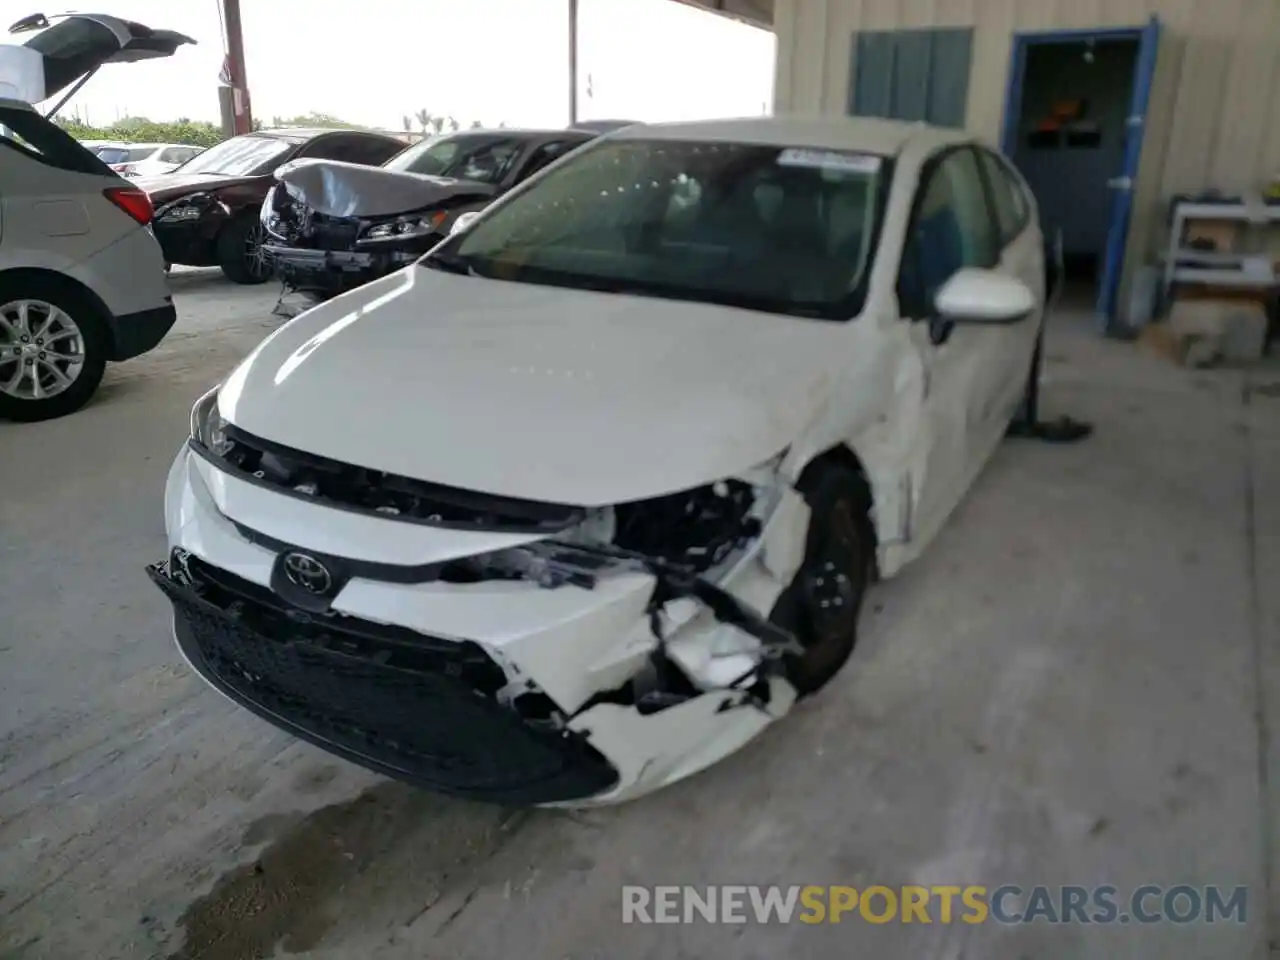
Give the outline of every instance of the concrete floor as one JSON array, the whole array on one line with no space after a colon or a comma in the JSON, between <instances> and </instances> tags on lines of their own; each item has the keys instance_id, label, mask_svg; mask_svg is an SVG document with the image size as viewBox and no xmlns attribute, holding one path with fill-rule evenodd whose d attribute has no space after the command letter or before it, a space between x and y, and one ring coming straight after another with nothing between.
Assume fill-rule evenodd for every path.
<instances>
[{"instance_id":1,"label":"concrete floor","mask_svg":"<svg viewBox=\"0 0 1280 960\"><path fill-rule=\"evenodd\" d=\"M447 800L381 780L291 740L223 701L190 676L170 644L166 606L141 569L164 552L160 487L194 399L269 331L273 291L230 287L215 274L175 276L182 321L157 352L111 371L99 401L71 419L31 426L0 425L0 958L254 958L297 953L335 960L411 957L658 958L869 956L906 959L1263 958L1280 925L1266 885L1276 872L1278 752L1268 732L1280 726L1280 373L1189 372L1061 322L1050 332L1047 407L1095 421L1097 436L1076 447L1013 442L1000 451L925 560L873 593L852 666L820 697L713 770L642 802L589 814L518 813ZM1248 924L1083 927L967 925L622 926L621 884L913 884L1249 885Z\"/></svg>"}]
</instances>

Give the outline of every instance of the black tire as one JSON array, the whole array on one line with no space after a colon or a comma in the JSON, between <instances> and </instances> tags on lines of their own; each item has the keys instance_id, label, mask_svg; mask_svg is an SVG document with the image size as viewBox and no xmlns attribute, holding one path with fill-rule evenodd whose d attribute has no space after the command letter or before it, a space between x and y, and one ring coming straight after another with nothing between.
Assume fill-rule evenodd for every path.
<instances>
[{"instance_id":1,"label":"black tire","mask_svg":"<svg viewBox=\"0 0 1280 960\"><path fill-rule=\"evenodd\" d=\"M875 569L875 533L870 519L871 495L864 478L844 465L821 466L800 488L811 512L804 562L796 577L775 605L771 619L792 631L806 649L804 656L787 656L784 661L786 675L801 699L817 692L836 676L854 651L861 608Z\"/></svg>"},{"instance_id":2,"label":"black tire","mask_svg":"<svg viewBox=\"0 0 1280 960\"><path fill-rule=\"evenodd\" d=\"M73 383L61 392L47 398L37 399L15 396L3 389L4 384L17 369L13 362L6 363L0 357L0 419L22 422L34 422L54 419L73 413L85 405L96 391L102 379L111 343L108 323L100 306L75 285L50 277L38 276L16 280L0 280L0 307L18 300L28 299L42 301L58 308L68 315L80 332L84 356L84 361ZM8 339L0 335L0 350Z\"/></svg>"},{"instance_id":3,"label":"black tire","mask_svg":"<svg viewBox=\"0 0 1280 960\"><path fill-rule=\"evenodd\" d=\"M256 257L252 254L255 248L260 248L264 236L257 213L246 213L238 216L225 225L217 239L216 251L219 266L226 277L235 283L249 285L265 283L271 276L271 270L259 250Z\"/></svg>"}]
</instances>

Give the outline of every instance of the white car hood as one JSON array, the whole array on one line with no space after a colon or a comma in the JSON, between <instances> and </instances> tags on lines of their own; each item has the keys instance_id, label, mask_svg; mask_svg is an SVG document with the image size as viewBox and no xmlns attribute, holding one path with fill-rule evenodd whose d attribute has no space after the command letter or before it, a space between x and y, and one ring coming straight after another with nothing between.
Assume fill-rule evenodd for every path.
<instances>
[{"instance_id":1,"label":"white car hood","mask_svg":"<svg viewBox=\"0 0 1280 960\"><path fill-rule=\"evenodd\" d=\"M230 423L258 437L343 462L460 488L528 499L593 506L658 496L732 476L777 455L795 439L823 404L837 362L838 326L814 320L648 297L625 296L458 276L414 265L299 315L267 339L233 373L220 392L219 411Z\"/></svg>"}]
</instances>

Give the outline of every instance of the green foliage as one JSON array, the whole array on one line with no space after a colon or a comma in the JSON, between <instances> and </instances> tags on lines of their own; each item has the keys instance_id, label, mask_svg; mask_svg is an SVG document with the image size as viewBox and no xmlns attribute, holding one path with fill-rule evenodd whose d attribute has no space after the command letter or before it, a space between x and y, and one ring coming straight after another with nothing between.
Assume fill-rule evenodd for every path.
<instances>
[{"instance_id":1,"label":"green foliage","mask_svg":"<svg viewBox=\"0 0 1280 960\"><path fill-rule=\"evenodd\" d=\"M203 121L194 121L184 118L169 122L155 122L145 118L129 117L105 127L88 126L75 118L58 118L56 122L78 140L117 140L133 142L162 142L187 144L208 147L225 139L219 126Z\"/></svg>"},{"instance_id":2,"label":"green foliage","mask_svg":"<svg viewBox=\"0 0 1280 960\"><path fill-rule=\"evenodd\" d=\"M272 125L276 127L332 128L364 130L371 129L365 125L348 122L334 116L320 112L313 111L307 114L283 119L273 116Z\"/></svg>"},{"instance_id":3,"label":"green foliage","mask_svg":"<svg viewBox=\"0 0 1280 960\"><path fill-rule=\"evenodd\" d=\"M74 116L57 118L55 122L79 140L117 140L129 142L160 142L188 144L209 147L225 139L220 126L212 123L181 118L173 121L159 122L140 117L128 117L104 127L92 126ZM288 118L277 115L270 118L270 127L316 127L350 129L370 129L364 125L348 122L329 114L313 112ZM434 115L424 109L401 118L405 133L412 132L415 122L422 133L436 135L461 130L462 124L453 117ZM261 119L254 119L253 130L261 130L266 126ZM480 121L472 121L470 129L481 128Z\"/></svg>"}]
</instances>

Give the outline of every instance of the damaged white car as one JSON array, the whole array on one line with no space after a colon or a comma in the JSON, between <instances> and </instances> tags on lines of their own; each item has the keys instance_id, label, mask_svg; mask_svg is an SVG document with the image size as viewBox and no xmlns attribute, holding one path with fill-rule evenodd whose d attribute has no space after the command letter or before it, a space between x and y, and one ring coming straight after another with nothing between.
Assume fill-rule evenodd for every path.
<instances>
[{"instance_id":1,"label":"damaged white car","mask_svg":"<svg viewBox=\"0 0 1280 960\"><path fill-rule=\"evenodd\" d=\"M170 555L149 572L173 604L176 641L195 670L224 695L298 736L376 771L445 792L504 803L581 805L630 799L698 771L740 747L835 675L853 651L864 592L874 577L891 575L927 545L1017 416L1031 417L1045 289L1045 250L1028 188L1003 158L960 133L874 119L758 119L630 127L603 137L519 187L416 264L308 311L275 332L191 412L191 436L170 469L165 506Z\"/></svg>"}]
</instances>

